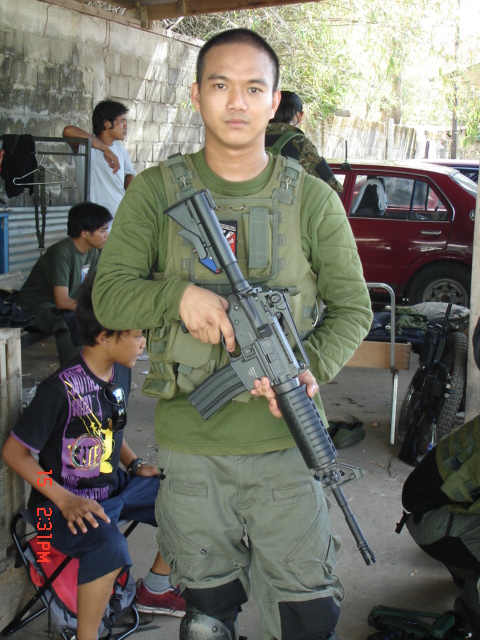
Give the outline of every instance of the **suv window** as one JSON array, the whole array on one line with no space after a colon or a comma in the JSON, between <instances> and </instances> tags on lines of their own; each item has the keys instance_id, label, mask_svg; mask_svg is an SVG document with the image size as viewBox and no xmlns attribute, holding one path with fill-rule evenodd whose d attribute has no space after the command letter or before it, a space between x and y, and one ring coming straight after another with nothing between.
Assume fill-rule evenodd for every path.
<instances>
[{"instance_id":1,"label":"suv window","mask_svg":"<svg viewBox=\"0 0 480 640\"><path fill-rule=\"evenodd\" d=\"M358 175L356 179L350 215L357 217L374 218L381 218L399 220L441 221L446 221L448 217L447 208L442 200L431 186L422 180L385 176Z\"/></svg>"}]
</instances>

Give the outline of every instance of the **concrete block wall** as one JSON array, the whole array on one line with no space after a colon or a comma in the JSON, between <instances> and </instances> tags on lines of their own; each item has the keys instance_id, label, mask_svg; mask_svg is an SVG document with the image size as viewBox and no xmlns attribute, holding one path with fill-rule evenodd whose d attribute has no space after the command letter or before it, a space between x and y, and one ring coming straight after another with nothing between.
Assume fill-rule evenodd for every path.
<instances>
[{"instance_id":1,"label":"concrete block wall","mask_svg":"<svg viewBox=\"0 0 480 640\"><path fill-rule=\"evenodd\" d=\"M415 158L424 158L427 140L431 148L428 158L444 157L448 153L445 132L398 125L389 126L388 122L365 121L357 117L351 117L332 115L324 120L321 126L315 131L305 129L307 133L315 143L321 155L328 159L345 159L345 142L348 142L348 159L352 161L356 159L381 159L397 160Z\"/></svg>"},{"instance_id":2,"label":"concrete block wall","mask_svg":"<svg viewBox=\"0 0 480 640\"><path fill-rule=\"evenodd\" d=\"M387 132L385 123L364 121L356 117L347 117L331 116L324 122L324 135L323 154L326 158L345 159L345 141L348 141L348 158L352 160L356 158L374 158L385 159L385 153Z\"/></svg>"},{"instance_id":3,"label":"concrete block wall","mask_svg":"<svg viewBox=\"0 0 480 640\"><path fill-rule=\"evenodd\" d=\"M189 88L194 78L196 58L200 42L160 30L147 31L118 16L114 22L104 18L100 11L92 9L91 14L80 13L69 7L32 0L17 2L0 0L0 70L0 133L29 134L45 137L61 137L65 125L74 124L91 132L91 113L96 103L106 97L121 101L129 108L126 146L138 172L177 152L198 151L203 141L202 121L190 105ZM49 169L65 176L65 183L48 188L48 203L52 205L73 204L79 197L75 185L73 161L67 156L49 156L48 151L70 151L66 143L55 144L39 144L36 150L45 151L44 163ZM7 198L0 179L0 197L9 207L28 206L32 200L28 192L15 198Z\"/></svg>"}]
</instances>

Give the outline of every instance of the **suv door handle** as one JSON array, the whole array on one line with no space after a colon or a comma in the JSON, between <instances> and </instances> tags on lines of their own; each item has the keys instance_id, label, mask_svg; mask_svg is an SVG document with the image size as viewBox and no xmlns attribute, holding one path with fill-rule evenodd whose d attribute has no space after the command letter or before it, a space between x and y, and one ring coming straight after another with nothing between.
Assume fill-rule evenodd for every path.
<instances>
[{"instance_id":1,"label":"suv door handle","mask_svg":"<svg viewBox=\"0 0 480 640\"><path fill-rule=\"evenodd\" d=\"M420 234L424 236L439 236L441 235L441 231L433 231L424 230L420 231Z\"/></svg>"}]
</instances>

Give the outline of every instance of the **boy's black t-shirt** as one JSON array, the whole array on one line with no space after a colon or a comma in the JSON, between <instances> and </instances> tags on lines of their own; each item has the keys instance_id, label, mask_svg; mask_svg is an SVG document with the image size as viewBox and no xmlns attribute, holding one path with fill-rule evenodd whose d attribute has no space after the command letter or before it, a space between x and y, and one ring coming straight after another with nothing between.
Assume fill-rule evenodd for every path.
<instances>
[{"instance_id":1,"label":"boy's black t-shirt","mask_svg":"<svg viewBox=\"0 0 480 640\"><path fill-rule=\"evenodd\" d=\"M104 390L107 383L94 375L88 368L80 355L68 365L59 369L40 384L34 398L12 430L13 435L34 453L38 453L39 464L47 474L39 474L38 486L47 484L47 478L52 478L71 492L100 502L113 495L117 487L117 474L124 431L115 434L110 428L112 413L116 408L105 399ZM113 371L112 382L123 388L127 402L130 388L131 372L129 368L116 364ZM33 511L38 504L46 501L45 497L33 488L27 506Z\"/></svg>"}]
</instances>

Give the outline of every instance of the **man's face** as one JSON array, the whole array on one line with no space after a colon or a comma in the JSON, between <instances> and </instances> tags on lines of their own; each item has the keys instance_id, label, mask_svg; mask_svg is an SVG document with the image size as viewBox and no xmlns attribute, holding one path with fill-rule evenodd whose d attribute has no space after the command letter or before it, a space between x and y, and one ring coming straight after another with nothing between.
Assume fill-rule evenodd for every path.
<instances>
[{"instance_id":1,"label":"man's face","mask_svg":"<svg viewBox=\"0 0 480 640\"><path fill-rule=\"evenodd\" d=\"M89 245L93 248L102 249L104 245L109 234L109 223L101 227L93 232L87 231L82 231L82 235Z\"/></svg>"},{"instance_id":2,"label":"man's face","mask_svg":"<svg viewBox=\"0 0 480 640\"><path fill-rule=\"evenodd\" d=\"M126 114L122 114L116 118L113 122L113 127L112 123L106 120L104 124L109 132L113 140L124 140L126 136L127 132L127 119Z\"/></svg>"},{"instance_id":3,"label":"man's face","mask_svg":"<svg viewBox=\"0 0 480 640\"><path fill-rule=\"evenodd\" d=\"M266 52L246 44L228 44L214 47L206 54L200 87L197 82L192 85L191 98L196 111L200 112L205 126L206 143L231 149L246 149L258 145L264 146L265 129L269 120L274 114L280 99L280 91L274 91L274 70L273 63Z\"/></svg>"}]
</instances>

